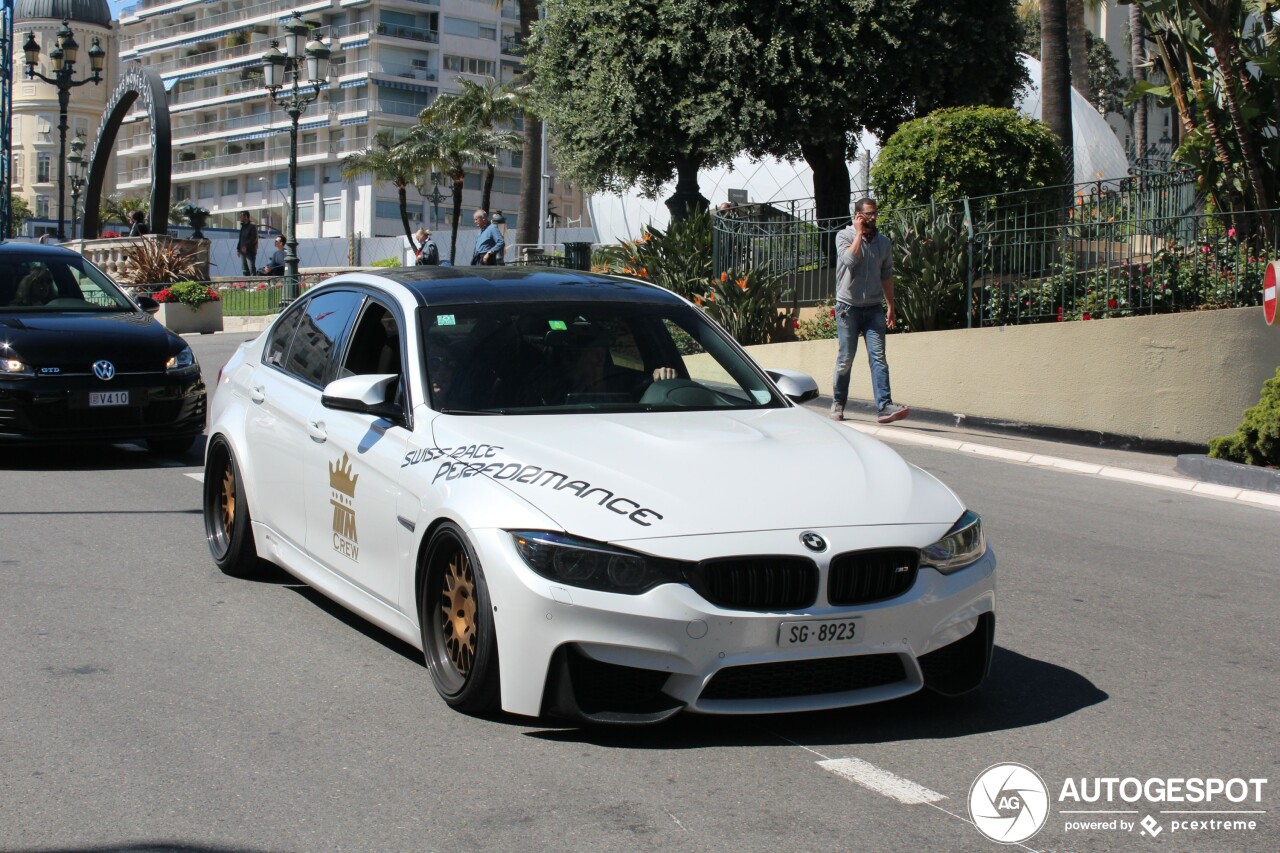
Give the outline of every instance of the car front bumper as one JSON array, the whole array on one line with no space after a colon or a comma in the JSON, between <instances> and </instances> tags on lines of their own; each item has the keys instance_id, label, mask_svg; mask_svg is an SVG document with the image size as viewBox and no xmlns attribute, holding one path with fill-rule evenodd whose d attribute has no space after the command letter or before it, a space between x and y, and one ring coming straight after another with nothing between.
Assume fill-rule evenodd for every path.
<instances>
[{"instance_id":1,"label":"car front bumper","mask_svg":"<svg viewBox=\"0 0 1280 853\"><path fill-rule=\"evenodd\" d=\"M858 606L829 606L821 594L814 606L784 613L729 610L711 604L686 584L665 584L640 595L621 595L565 586L537 575L524 564L504 530L475 530L471 534L479 552L495 609L504 710L533 716L545 713L606 722L653 722L683 710L711 714L752 714L820 710L877 702L907 695L927 686L950 695L978 686L989 664L994 625L996 559L991 549L974 564L948 576L922 567L909 590L892 599ZM856 620L858 627L853 642L790 647L784 643L783 624L816 620ZM782 531L779 540L796 541L792 531ZM824 590L826 566L818 560Z\"/></svg>"},{"instance_id":2,"label":"car front bumper","mask_svg":"<svg viewBox=\"0 0 1280 853\"><path fill-rule=\"evenodd\" d=\"M70 443L88 441L111 441L196 435L204 430L206 415L206 388L197 371L186 375L145 374L129 376L127 380L115 382L111 388L91 377L38 378L0 381L0 443ZM130 404L115 406L89 406L89 393L107 390L129 392Z\"/></svg>"}]
</instances>

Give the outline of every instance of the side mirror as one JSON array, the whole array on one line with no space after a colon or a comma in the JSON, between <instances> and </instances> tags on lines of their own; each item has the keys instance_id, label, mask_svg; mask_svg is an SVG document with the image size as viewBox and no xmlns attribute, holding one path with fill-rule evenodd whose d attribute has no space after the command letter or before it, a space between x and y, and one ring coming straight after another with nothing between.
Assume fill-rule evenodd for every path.
<instances>
[{"instance_id":1,"label":"side mirror","mask_svg":"<svg viewBox=\"0 0 1280 853\"><path fill-rule=\"evenodd\" d=\"M150 296L140 295L133 298L137 305L145 312L151 315L157 314L159 308L159 303Z\"/></svg>"},{"instance_id":2,"label":"side mirror","mask_svg":"<svg viewBox=\"0 0 1280 853\"><path fill-rule=\"evenodd\" d=\"M401 423L404 419L401 406L387 402L389 391L400 378L398 374L367 374L347 377L333 381L324 389L321 400L323 406L330 409L367 414Z\"/></svg>"},{"instance_id":3,"label":"side mirror","mask_svg":"<svg viewBox=\"0 0 1280 853\"><path fill-rule=\"evenodd\" d=\"M804 403L819 396L819 390L816 381L807 374L797 371L786 369L766 369L765 371L784 395L794 402L799 403Z\"/></svg>"}]
</instances>

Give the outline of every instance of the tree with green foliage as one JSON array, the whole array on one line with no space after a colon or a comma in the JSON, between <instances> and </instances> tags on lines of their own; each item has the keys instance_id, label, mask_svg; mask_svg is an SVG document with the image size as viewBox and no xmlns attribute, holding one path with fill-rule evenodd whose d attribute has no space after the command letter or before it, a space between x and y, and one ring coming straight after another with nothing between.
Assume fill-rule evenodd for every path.
<instances>
[{"instance_id":1,"label":"tree with green foliage","mask_svg":"<svg viewBox=\"0 0 1280 853\"><path fill-rule=\"evenodd\" d=\"M1026 118L1015 110L990 107L947 108L905 124L885 143L872 169L872 182L883 207L899 207L1048 187L1062 183L1065 167L1055 138L1043 123Z\"/></svg>"},{"instance_id":2,"label":"tree with green foliage","mask_svg":"<svg viewBox=\"0 0 1280 853\"><path fill-rule=\"evenodd\" d=\"M1116 58L1105 41L1086 29L1081 31L1085 54L1087 87L1080 86L1077 80L1075 32L1073 28L1072 33L1072 86L1084 96L1103 115L1119 113L1124 109L1123 99L1128 87L1124 77L1120 74ZM1040 17L1036 0L1023 0L1017 9L1023 30L1020 47L1021 51L1039 59L1041 44Z\"/></svg>"},{"instance_id":3,"label":"tree with green foliage","mask_svg":"<svg viewBox=\"0 0 1280 853\"><path fill-rule=\"evenodd\" d=\"M436 171L448 176L452 187L452 221L449 260L456 264L456 248L459 225L461 219L463 191L468 165L477 164L483 167L494 163L494 152L501 144L494 131L486 131L473 126L465 126L444 122L425 122L411 128L400 142L401 157L404 162L417 164L417 174L424 174L428 171Z\"/></svg>"},{"instance_id":4,"label":"tree with green foliage","mask_svg":"<svg viewBox=\"0 0 1280 853\"><path fill-rule=\"evenodd\" d=\"M23 224L34 215L25 198L15 194L11 194L11 199L8 229L9 236L17 235Z\"/></svg>"},{"instance_id":5,"label":"tree with green foliage","mask_svg":"<svg viewBox=\"0 0 1280 853\"><path fill-rule=\"evenodd\" d=\"M762 50L742 24L749 3L717 0L578 0L548 5L545 18L534 28L529 61L534 74L533 103L548 125L561 174L588 189L619 191L638 186L651 195L674 176L677 190L666 202L674 218L683 218L689 207L706 208L707 201L698 194L698 169L726 163L746 146L747 132L761 122L764 108L752 83L757 73L753 60Z\"/></svg>"},{"instance_id":6,"label":"tree with green foliage","mask_svg":"<svg viewBox=\"0 0 1280 853\"><path fill-rule=\"evenodd\" d=\"M1015 90L1025 82L1025 72L1016 55L1020 31L1013 0L791 0L749 0L748 24L762 50L750 63L758 75L755 82L768 109L767 120L749 148L757 156L803 157L813 172L816 212L820 219L848 220L850 206L848 160L863 126L884 141L904 123L944 107L971 105L1012 106Z\"/></svg>"},{"instance_id":7,"label":"tree with green foliage","mask_svg":"<svg viewBox=\"0 0 1280 853\"><path fill-rule=\"evenodd\" d=\"M523 111L523 84L519 82L502 84L492 77L485 77L479 81L458 77L459 92L441 95L419 115L423 124L442 123L470 127L490 134L495 148L491 160L485 165L482 184L481 208L489 210L497 160L501 151L519 151L523 143L522 135L510 129Z\"/></svg>"},{"instance_id":8,"label":"tree with green foliage","mask_svg":"<svg viewBox=\"0 0 1280 853\"><path fill-rule=\"evenodd\" d=\"M422 160L415 160L410 149L402 146L395 132L389 129L380 131L374 137L373 144L360 151L348 155L342 159L342 177L349 180L368 173L376 181L390 182L396 188L402 224L406 238L412 241L407 202L407 187L414 183L414 177L424 172Z\"/></svg>"},{"instance_id":9,"label":"tree with green foliage","mask_svg":"<svg viewBox=\"0 0 1280 853\"><path fill-rule=\"evenodd\" d=\"M1280 193L1277 177L1280 159L1280 3L1275 0L1120 0L1121 4L1136 3L1167 81L1163 86L1140 80L1132 89L1128 99L1154 98L1161 106L1175 106L1179 115L1183 139L1175 158L1198 169L1219 210L1270 210ZM1256 217L1263 230L1269 228L1270 215L1263 212Z\"/></svg>"}]
</instances>

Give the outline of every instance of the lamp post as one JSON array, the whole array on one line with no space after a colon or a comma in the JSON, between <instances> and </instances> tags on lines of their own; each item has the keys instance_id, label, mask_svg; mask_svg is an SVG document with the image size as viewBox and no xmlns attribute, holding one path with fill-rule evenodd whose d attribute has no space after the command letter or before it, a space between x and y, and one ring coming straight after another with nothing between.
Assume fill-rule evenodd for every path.
<instances>
[{"instance_id":1,"label":"lamp post","mask_svg":"<svg viewBox=\"0 0 1280 853\"><path fill-rule=\"evenodd\" d=\"M50 66L53 76L47 76L35 70L41 51L33 31L27 31L27 39L23 46L25 68L27 80L39 79L56 87L58 93L60 142L58 176L58 221L57 238L61 241L66 239L64 228L65 213L64 206L67 159L67 121L70 91L74 88L91 82L95 84L101 83L106 53L95 36L88 51L92 76L79 80L73 80L79 45L75 40L68 20L63 19L61 28L56 32L57 44L49 53Z\"/></svg>"},{"instance_id":2,"label":"lamp post","mask_svg":"<svg viewBox=\"0 0 1280 853\"><path fill-rule=\"evenodd\" d=\"M314 39L306 41L312 27L295 12L285 25L285 50L281 52L278 41L273 40L270 47L262 56L265 87L275 105L285 110L290 118L289 189L289 213L287 225L285 267L286 281L283 305L298 296L298 266L296 225L297 215L297 169L299 120L306 107L318 100L322 87L328 83L328 65L331 52L328 42Z\"/></svg>"},{"instance_id":3,"label":"lamp post","mask_svg":"<svg viewBox=\"0 0 1280 853\"><path fill-rule=\"evenodd\" d=\"M72 221L71 236L73 240L77 237L77 230L80 193L86 182L84 171L85 162L82 154L85 147L84 139L78 138L71 143L72 154L67 157L68 175L71 187L72 201L71 217Z\"/></svg>"},{"instance_id":4,"label":"lamp post","mask_svg":"<svg viewBox=\"0 0 1280 853\"><path fill-rule=\"evenodd\" d=\"M433 204L433 231L439 230L439 204L446 199L439 189L442 176L437 172L432 172L431 177L433 184L433 190L426 198Z\"/></svg>"}]
</instances>

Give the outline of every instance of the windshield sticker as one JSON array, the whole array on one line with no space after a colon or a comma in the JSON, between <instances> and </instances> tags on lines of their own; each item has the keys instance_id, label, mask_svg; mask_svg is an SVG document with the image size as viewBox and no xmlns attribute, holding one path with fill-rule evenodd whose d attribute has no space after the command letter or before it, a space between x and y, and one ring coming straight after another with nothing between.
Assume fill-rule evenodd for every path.
<instances>
[{"instance_id":1,"label":"windshield sticker","mask_svg":"<svg viewBox=\"0 0 1280 853\"><path fill-rule=\"evenodd\" d=\"M334 507L333 518L333 549L353 561L358 562L358 542L354 501L355 491L359 474L352 475L352 466L345 451L341 459L329 465L329 477L331 488L330 504Z\"/></svg>"},{"instance_id":2,"label":"windshield sticker","mask_svg":"<svg viewBox=\"0 0 1280 853\"><path fill-rule=\"evenodd\" d=\"M449 314L444 314L442 315L437 315L436 320L436 326L452 326L456 325L455 315Z\"/></svg>"},{"instance_id":3,"label":"windshield sticker","mask_svg":"<svg viewBox=\"0 0 1280 853\"><path fill-rule=\"evenodd\" d=\"M549 320L548 325L551 330L563 331L567 331L567 325L564 321L558 320Z\"/></svg>"}]
</instances>

